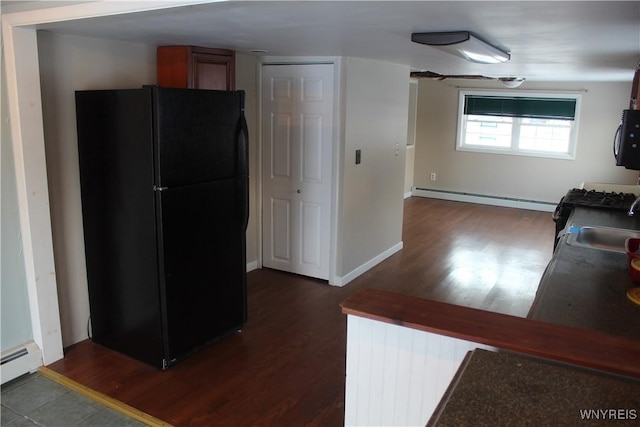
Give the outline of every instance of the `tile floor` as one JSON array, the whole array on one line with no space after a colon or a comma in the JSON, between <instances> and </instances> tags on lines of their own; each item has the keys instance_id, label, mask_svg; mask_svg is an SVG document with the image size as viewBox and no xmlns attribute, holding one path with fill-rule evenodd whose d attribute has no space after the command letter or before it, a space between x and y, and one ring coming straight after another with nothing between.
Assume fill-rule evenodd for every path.
<instances>
[{"instance_id":1,"label":"tile floor","mask_svg":"<svg viewBox=\"0 0 640 427\"><path fill-rule=\"evenodd\" d=\"M5 427L42 426L49 427L96 426L107 427L124 427L145 426L140 422L73 391L38 373L22 376L2 385L1 392L1 414L0 425Z\"/></svg>"}]
</instances>

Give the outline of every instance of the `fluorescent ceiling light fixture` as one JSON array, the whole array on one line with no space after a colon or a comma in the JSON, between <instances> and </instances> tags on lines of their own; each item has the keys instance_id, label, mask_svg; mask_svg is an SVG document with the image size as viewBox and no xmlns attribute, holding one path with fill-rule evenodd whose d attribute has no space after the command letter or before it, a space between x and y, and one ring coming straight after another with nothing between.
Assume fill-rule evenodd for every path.
<instances>
[{"instance_id":1,"label":"fluorescent ceiling light fixture","mask_svg":"<svg viewBox=\"0 0 640 427\"><path fill-rule=\"evenodd\" d=\"M413 32L410 39L414 42L431 46L448 52L461 57L471 62L487 64L507 62L510 58L509 53L495 47L474 36L469 31L459 31L457 32L414 33Z\"/></svg>"}]
</instances>

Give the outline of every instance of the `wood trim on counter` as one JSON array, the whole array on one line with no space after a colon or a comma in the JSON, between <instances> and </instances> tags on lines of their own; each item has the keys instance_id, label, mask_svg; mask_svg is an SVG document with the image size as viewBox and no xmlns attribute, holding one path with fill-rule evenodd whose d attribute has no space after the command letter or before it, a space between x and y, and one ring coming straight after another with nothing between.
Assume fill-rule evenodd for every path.
<instances>
[{"instance_id":1,"label":"wood trim on counter","mask_svg":"<svg viewBox=\"0 0 640 427\"><path fill-rule=\"evenodd\" d=\"M640 378L640 343L627 338L586 330L450 304L385 291L370 289L364 289L357 292L341 303L343 313L424 331L492 346L498 348L609 372Z\"/></svg>"}]
</instances>

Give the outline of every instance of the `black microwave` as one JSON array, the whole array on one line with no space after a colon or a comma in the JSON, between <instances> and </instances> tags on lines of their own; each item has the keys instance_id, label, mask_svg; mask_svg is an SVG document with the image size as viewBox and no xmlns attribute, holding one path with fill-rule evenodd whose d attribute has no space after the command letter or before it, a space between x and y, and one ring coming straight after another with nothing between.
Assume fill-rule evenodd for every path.
<instances>
[{"instance_id":1,"label":"black microwave","mask_svg":"<svg viewBox=\"0 0 640 427\"><path fill-rule=\"evenodd\" d=\"M623 166L628 169L636 170L640 170L640 110L623 110L622 120L615 134L613 150L617 166Z\"/></svg>"}]
</instances>

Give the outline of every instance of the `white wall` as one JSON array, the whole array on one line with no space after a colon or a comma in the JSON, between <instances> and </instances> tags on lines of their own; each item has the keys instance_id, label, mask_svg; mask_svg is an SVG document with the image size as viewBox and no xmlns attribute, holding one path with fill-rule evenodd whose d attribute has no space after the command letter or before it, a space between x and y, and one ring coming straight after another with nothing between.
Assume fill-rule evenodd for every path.
<instances>
[{"instance_id":1,"label":"white wall","mask_svg":"<svg viewBox=\"0 0 640 427\"><path fill-rule=\"evenodd\" d=\"M623 110L627 109L631 83L526 83L518 89L527 90L582 91L582 99L576 160L563 160L464 152L456 151L456 126L459 90L450 83L421 79L419 83L417 133L414 179L415 187L556 203L566 191L587 181L628 184L635 184L639 173L615 166L612 151L612 140ZM488 87L467 80L465 87ZM430 172L437 173L437 181L429 181Z\"/></svg>"},{"instance_id":2,"label":"white wall","mask_svg":"<svg viewBox=\"0 0 640 427\"><path fill-rule=\"evenodd\" d=\"M63 343L65 347L86 338L89 313L78 165L75 108L75 90L129 88L138 88L145 84L154 84L156 80L155 47L142 44L109 41L98 39L64 35L41 31L38 35L45 141L55 259Z\"/></svg>"},{"instance_id":3,"label":"white wall","mask_svg":"<svg viewBox=\"0 0 640 427\"><path fill-rule=\"evenodd\" d=\"M476 343L360 317L349 314L347 318L346 383L345 398L345 426L425 426L442 398L468 352L477 348L496 350L491 347Z\"/></svg>"},{"instance_id":4,"label":"white wall","mask_svg":"<svg viewBox=\"0 0 640 427\"><path fill-rule=\"evenodd\" d=\"M342 87L343 99L343 156L340 216L342 220L338 231L339 251L337 270L338 275L344 276L389 250L401 246L405 163L409 93L409 67L400 65L356 58L347 58L344 62L344 74ZM355 165L355 149L362 149L362 163ZM396 156L396 144L400 150Z\"/></svg>"},{"instance_id":5,"label":"white wall","mask_svg":"<svg viewBox=\"0 0 640 427\"><path fill-rule=\"evenodd\" d=\"M156 83L155 46L41 32L38 37L48 175L63 345L68 346L86 338L89 313L78 170L74 91L86 89L133 88ZM408 67L350 58L346 62L346 77L349 82L345 97L344 123L345 163L342 177L344 185L342 218L345 224L340 233L341 245L338 275L344 275L390 250L397 250L401 240L408 97ZM236 87L247 91L247 116L250 134L250 175L255 178L250 181L250 222L247 234L247 261L256 264L258 248L257 202L257 99L256 58L239 53L236 64ZM353 160L356 147L362 149L363 160L361 165L355 165ZM396 144L400 153L395 154Z\"/></svg>"},{"instance_id":6,"label":"white wall","mask_svg":"<svg viewBox=\"0 0 640 427\"><path fill-rule=\"evenodd\" d=\"M246 235L246 246L248 269L256 269L258 264L258 244L260 240L258 223L260 219L258 207L259 203L259 156L258 103L259 96L258 75L258 61L256 57L236 52L236 89L246 91L245 106L245 114L249 131L249 207L249 220Z\"/></svg>"},{"instance_id":7,"label":"white wall","mask_svg":"<svg viewBox=\"0 0 640 427\"><path fill-rule=\"evenodd\" d=\"M46 163L39 68L36 30L12 25L10 16L2 15L3 45L10 115L10 122L1 125L10 127L13 148L20 229L33 340L46 365L63 357L63 351L55 269Z\"/></svg>"},{"instance_id":8,"label":"white wall","mask_svg":"<svg viewBox=\"0 0 640 427\"><path fill-rule=\"evenodd\" d=\"M63 342L64 347L87 338L87 326L89 312L78 167L74 90L96 89L139 88L144 84L156 84L156 47L150 45L57 34L43 31L38 33L38 38L47 164L57 280ZM256 120L256 67L254 57L238 55L236 65L238 72L236 78L237 88L247 90L246 114L250 132L250 174L256 176L256 138L251 138L255 134ZM247 234L247 260L256 264L256 228L255 209L251 209L250 225ZM255 206L255 179L250 179L251 206Z\"/></svg>"},{"instance_id":9,"label":"white wall","mask_svg":"<svg viewBox=\"0 0 640 427\"><path fill-rule=\"evenodd\" d=\"M407 146L406 153L405 178L405 182L404 186L405 196L410 196L413 186L415 158L415 145Z\"/></svg>"},{"instance_id":10,"label":"white wall","mask_svg":"<svg viewBox=\"0 0 640 427\"><path fill-rule=\"evenodd\" d=\"M9 121L9 113L7 97L6 76L3 60L0 79L2 85L0 89L1 97L0 111L2 111L1 119L0 178L1 189L0 212L1 221L0 226L1 247L0 252L0 275L1 329L0 333L1 345L0 351L3 352L31 340L32 335L27 286L20 224L19 219L17 191L11 131L8 125Z\"/></svg>"},{"instance_id":11,"label":"white wall","mask_svg":"<svg viewBox=\"0 0 640 427\"><path fill-rule=\"evenodd\" d=\"M405 182L404 186L405 196L410 195L413 186L415 155L416 130L417 110L418 84L418 79L410 79L409 86L409 99L407 141L405 173Z\"/></svg>"}]
</instances>

